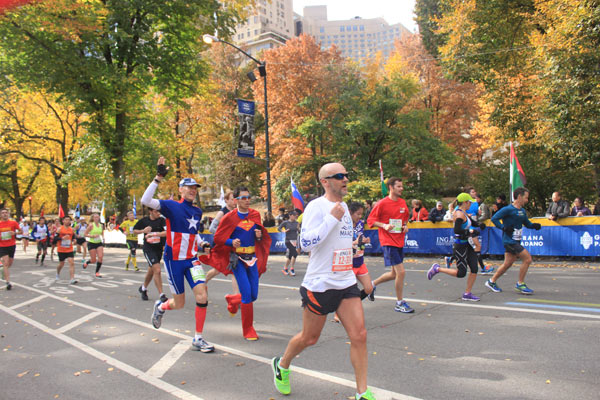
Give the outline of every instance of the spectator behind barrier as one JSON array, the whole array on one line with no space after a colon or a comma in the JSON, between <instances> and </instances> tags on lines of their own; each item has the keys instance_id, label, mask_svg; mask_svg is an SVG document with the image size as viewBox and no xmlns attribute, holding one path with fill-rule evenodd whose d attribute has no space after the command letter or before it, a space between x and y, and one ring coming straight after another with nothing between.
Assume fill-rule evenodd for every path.
<instances>
[{"instance_id":1,"label":"spectator behind barrier","mask_svg":"<svg viewBox=\"0 0 600 400\"><path fill-rule=\"evenodd\" d=\"M421 200L414 200L415 202L415 207L413 208L411 221L427 221L429 214L429 213L425 207L423 207Z\"/></svg>"},{"instance_id":2,"label":"spectator behind barrier","mask_svg":"<svg viewBox=\"0 0 600 400\"><path fill-rule=\"evenodd\" d=\"M437 201L436 206L437 207L432 208L429 213L429 220L434 223L438 222L443 221L445 212L443 208L443 204L441 201Z\"/></svg>"},{"instance_id":3,"label":"spectator behind barrier","mask_svg":"<svg viewBox=\"0 0 600 400\"><path fill-rule=\"evenodd\" d=\"M576 197L574 202L574 206L571 210L571 211L570 215L579 217L592 215L591 210L590 212L589 208L585 207L583 199L580 197Z\"/></svg>"},{"instance_id":4,"label":"spectator behind barrier","mask_svg":"<svg viewBox=\"0 0 600 400\"><path fill-rule=\"evenodd\" d=\"M565 200L562 199L561 193L557 191L552 194L552 199L546 212L546 217L550 220L556 220L560 218L564 218L569 216L570 210L569 203Z\"/></svg>"},{"instance_id":5,"label":"spectator behind barrier","mask_svg":"<svg viewBox=\"0 0 600 400\"><path fill-rule=\"evenodd\" d=\"M479 203L478 220L480 222L482 222L491 218L491 214L490 209L484 202L482 197L480 194L476 194L475 198L476 198L478 205Z\"/></svg>"},{"instance_id":6,"label":"spectator behind barrier","mask_svg":"<svg viewBox=\"0 0 600 400\"><path fill-rule=\"evenodd\" d=\"M456 201L454 201L448 204L448 209L445 214L443 220L448 222L452 222L453 220L453 213L456 206Z\"/></svg>"},{"instance_id":7,"label":"spectator behind barrier","mask_svg":"<svg viewBox=\"0 0 600 400\"><path fill-rule=\"evenodd\" d=\"M508 205L506 201L506 197L504 194L500 194L496 197L496 201L492 206L492 214L494 214L497 212L502 208Z\"/></svg>"},{"instance_id":8,"label":"spectator behind barrier","mask_svg":"<svg viewBox=\"0 0 600 400\"><path fill-rule=\"evenodd\" d=\"M264 213L263 224L263 225L265 228L270 227L274 227L276 223L275 224L275 219L271 213L267 211L267 212Z\"/></svg>"}]
</instances>

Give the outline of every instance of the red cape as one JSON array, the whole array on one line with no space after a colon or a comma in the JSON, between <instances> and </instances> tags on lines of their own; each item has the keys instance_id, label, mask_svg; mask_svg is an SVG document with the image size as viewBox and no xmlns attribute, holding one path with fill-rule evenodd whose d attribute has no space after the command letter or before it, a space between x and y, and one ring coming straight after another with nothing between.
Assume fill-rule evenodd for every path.
<instances>
[{"instance_id":1,"label":"red cape","mask_svg":"<svg viewBox=\"0 0 600 400\"><path fill-rule=\"evenodd\" d=\"M213 267L225 275L233 273L228 269L230 257L230 253L235 249L231 246L225 245L226 240L230 239L231 235L241 220L238 215L237 210L234 210L226 214L221 220L213 238L214 246L211 250L209 255L202 255L197 258L202 262ZM260 214L257 210L249 209L248 219L258 225L262 232L262 240L255 240L255 252L257 259L257 264L259 275L266 272L266 266L272 240L268 232L262 225Z\"/></svg>"}]
</instances>

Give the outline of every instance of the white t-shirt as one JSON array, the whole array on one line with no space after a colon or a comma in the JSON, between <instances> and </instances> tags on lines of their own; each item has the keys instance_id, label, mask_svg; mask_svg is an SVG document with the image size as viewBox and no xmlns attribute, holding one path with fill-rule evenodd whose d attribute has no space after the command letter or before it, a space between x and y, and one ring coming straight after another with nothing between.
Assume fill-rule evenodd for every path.
<instances>
[{"instance_id":1,"label":"white t-shirt","mask_svg":"<svg viewBox=\"0 0 600 400\"><path fill-rule=\"evenodd\" d=\"M307 289L314 292L323 292L330 289L344 289L356 283L356 278L352 268L352 250L353 224L346 204L342 202L345 212L340 222L329 213L335 204L324 197L321 197L310 202L306 208L303 217L300 239L301 246L304 251L311 251L307 269L302 285Z\"/></svg>"}]
</instances>

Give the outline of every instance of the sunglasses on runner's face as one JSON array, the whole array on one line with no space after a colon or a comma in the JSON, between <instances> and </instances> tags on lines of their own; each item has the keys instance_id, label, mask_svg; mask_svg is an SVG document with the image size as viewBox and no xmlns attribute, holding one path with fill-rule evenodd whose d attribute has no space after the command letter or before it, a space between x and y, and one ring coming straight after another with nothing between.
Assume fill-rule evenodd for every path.
<instances>
[{"instance_id":1,"label":"sunglasses on runner's face","mask_svg":"<svg viewBox=\"0 0 600 400\"><path fill-rule=\"evenodd\" d=\"M243 196L239 196L235 199L242 200L250 200L251 198L251 196L250 195L247 195Z\"/></svg>"},{"instance_id":2,"label":"sunglasses on runner's face","mask_svg":"<svg viewBox=\"0 0 600 400\"><path fill-rule=\"evenodd\" d=\"M330 179L343 180L344 178L348 179L348 173L336 173L336 174L329 176L328 176L323 179Z\"/></svg>"}]
</instances>

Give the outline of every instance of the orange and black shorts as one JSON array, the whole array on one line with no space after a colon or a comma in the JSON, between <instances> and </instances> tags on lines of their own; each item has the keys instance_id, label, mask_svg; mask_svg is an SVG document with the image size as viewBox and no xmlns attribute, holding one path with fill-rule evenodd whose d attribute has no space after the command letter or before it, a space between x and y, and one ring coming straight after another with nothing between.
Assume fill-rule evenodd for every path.
<instances>
[{"instance_id":1,"label":"orange and black shorts","mask_svg":"<svg viewBox=\"0 0 600 400\"><path fill-rule=\"evenodd\" d=\"M356 297L360 298L360 291L356 283L344 289L331 289L324 292L313 292L307 289L303 286L300 287L300 292L302 299L302 306L306 308L315 314L320 315L326 315L336 311L343 299Z\"/></svg>"}]
</instances>

